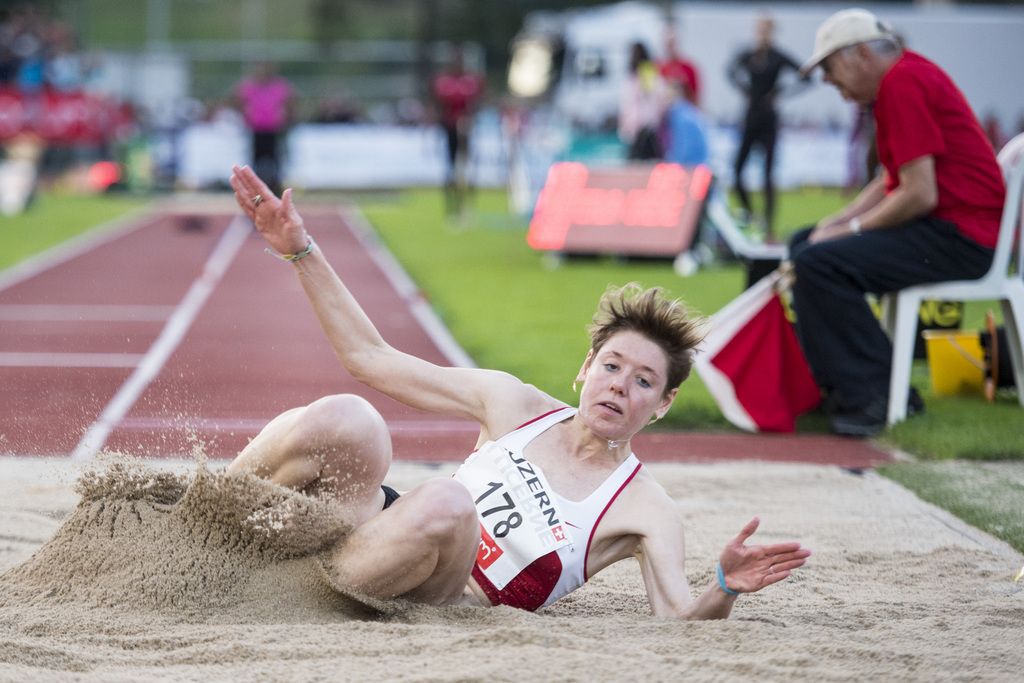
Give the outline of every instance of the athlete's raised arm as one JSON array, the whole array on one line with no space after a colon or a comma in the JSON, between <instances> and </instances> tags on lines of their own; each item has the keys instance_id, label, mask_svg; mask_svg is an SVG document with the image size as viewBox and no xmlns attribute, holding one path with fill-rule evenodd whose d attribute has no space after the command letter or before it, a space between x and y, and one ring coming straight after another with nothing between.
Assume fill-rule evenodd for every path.
<instances>
[{"instance_id":1,"label":"athlete's raised arm","mask_svg":"<svg viewBox=\"0 0 1024 683\"><path fill-rule=\"evenodd\" d=\"M442 367L397 350L385 342L369 318L308 235L302 218L295 208L290 188L277 199L249 167L235 167L230 180L237 202L273 250L289 258L312 305L314 311L339 360L355 379L408 405L427 411L470 418L487 425L487 412L497 413L496 402L521 400L527 388L517 379L504 373L488 370Z\"/></svg>"}]
</instances>

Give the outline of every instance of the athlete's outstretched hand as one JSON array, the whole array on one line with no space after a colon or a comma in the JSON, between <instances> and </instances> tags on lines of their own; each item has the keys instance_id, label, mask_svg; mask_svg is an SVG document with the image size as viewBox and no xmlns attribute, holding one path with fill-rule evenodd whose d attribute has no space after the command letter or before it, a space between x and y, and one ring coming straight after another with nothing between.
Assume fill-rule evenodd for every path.
<instances>
[{"instance_id":1,"label":"athlete's outstretched hand","mask_svg":"<svg viewBox=\"0 0 1024 683\"><path fill-rule=\"evenodd\" d=\"M789 577L793 569L804 565L811 552L795 542L767 545L745 545L746 540L755 532L759 525L759 519L755 517L731 540L727 543L719 558L725 579L725 584L730 590L742 592L754 592Z\"/></svg>"},{"instance_id":2,"label":"athlete's outstretched hand","mask_svg":"<svg viewBox=\"0 0 1024 683\"><path fill-rule=\"evenodd\" d=\"M282 254L293 254L308 248L308 239L301 216L296 212L292 199L292 189L286 189L279 200L249 166L233 166L230 183L234 190L236 201L271 247Z\"/></svg>"}]
</instances>

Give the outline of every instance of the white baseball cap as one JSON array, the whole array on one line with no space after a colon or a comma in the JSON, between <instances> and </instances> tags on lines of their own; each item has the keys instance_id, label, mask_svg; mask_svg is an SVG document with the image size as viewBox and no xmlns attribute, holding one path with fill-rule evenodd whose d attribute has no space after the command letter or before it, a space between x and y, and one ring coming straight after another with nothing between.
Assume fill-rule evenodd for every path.
<instances>
[{"instance_id":1,"label":"white baseball cap","mask_svg":"<svg viewBox=\"0 0 1024 683\"><path fill-rule=\"evenodd\" d=\"M816 33L813 56L803 64L800 70L801 75L805 76L815 69L822 61L835 52L843 48L881 38L895 38L891 28L872 13L863 9L849 9L837 12L820 25Z\"/></svg>"}]
</instances>

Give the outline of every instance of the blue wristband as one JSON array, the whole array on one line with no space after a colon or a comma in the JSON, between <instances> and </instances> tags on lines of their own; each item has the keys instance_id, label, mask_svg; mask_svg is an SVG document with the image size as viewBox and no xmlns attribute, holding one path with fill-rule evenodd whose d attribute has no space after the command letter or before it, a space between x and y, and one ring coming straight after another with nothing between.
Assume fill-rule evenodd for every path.
<instances>
[{"instance_id":1,"label":"blue wristband","mask_svg":"<svg viewBox=\"0 0 1024 683\"><path fill-rule=\"evenodd\" d=\"M718 581L720 586L725 592L733 595L737 595L742 592L731 590L726 586L724 577L724 573L720 563L717 563L717 571Z\"/></svg>"}]
</instances>

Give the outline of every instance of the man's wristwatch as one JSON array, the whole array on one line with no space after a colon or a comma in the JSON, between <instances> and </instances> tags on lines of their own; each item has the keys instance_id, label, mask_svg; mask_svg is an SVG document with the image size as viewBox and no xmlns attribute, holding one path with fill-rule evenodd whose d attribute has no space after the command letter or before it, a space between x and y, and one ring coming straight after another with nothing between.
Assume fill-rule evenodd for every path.
<instances>
[{"instance_id":1,"label":"man's wristwatch","mask_svg":"<svg viewBox=\"0 0 1024 683\"><path fill-rule=\"evenodd\" d=\"M849 220L849 225L851 230L853 234L857 235L861 234L862 229L860 217L856 216Z\"/></svg>"}]
</instances>

